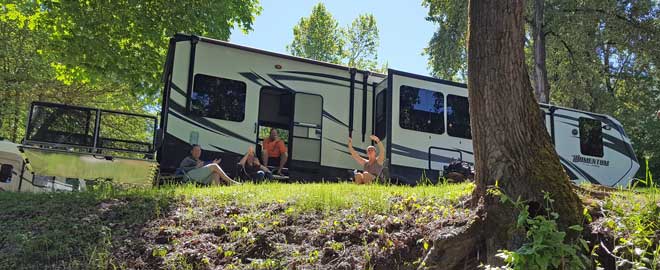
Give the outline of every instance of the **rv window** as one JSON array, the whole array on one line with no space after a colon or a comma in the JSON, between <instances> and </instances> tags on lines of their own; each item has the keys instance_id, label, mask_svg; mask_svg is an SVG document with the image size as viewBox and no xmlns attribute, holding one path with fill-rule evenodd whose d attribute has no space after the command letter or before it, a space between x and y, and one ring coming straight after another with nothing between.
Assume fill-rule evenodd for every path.
<instances>
[{"instance_id":1,"label":"rv window","mask_svg":"<svg viewBox=\"0 0 660 270\"><path fill-rule=\"evenodd\" d=\"M579 120L580 145L581 153L585 155L600 157L603 157L603 146L602 125L601 121L595 119L585 118L580 117Z\"/></svg>"},{"instance_id":2,"label":"rv window","mask_svg":"<svg viewBox=\"0 0 660 270\"><path fill-rule=\"evenodd\" d=\"M399 123L402 128L424 132L439 134L444 133L444 97L442 93L424 89L407 86L400 86L400 108Z\"/></svg>"},{"instance_id":3,"label":"rv window","mask_svg":"<svg viewBox=\"0 0 660 270\"><path fill-rule=\"evenodd\" d=\"M447 95L447 132L450 136L462 138L471 139L470 119L469 110L469 105L468 98L460 96L452 95Z\"/></svg>"},{"instance_id":4,"label":"rv window","mask_svg":"<svg viewBox=\"0 0 660 270\"><path fill-rule=\"evenodd\" d=\"M386 137L386 96L387 88L379 93L376 97L375 116L375 135L382 140Z\"/></svg>"},{"instance_id":5,"label":"rv window","mask_svg":"<svg viewBox=\"0 0 660 270\"><path fill-rule=\"evenodd\" d=\"M194 87L191 96L191 113L199 116L219 119L240 122L244 120L246 99L246 85L244 82L216 77L200 74L194 76Z\"/></svg>"},{"instance_id":6,"label":"rv window","mask_svg":"<svg viewBox=\"0 0 660 270\"><path fill-rule=\"evenodd\" d=\"M3 183L7 183L11 182L13 169L13 166L8 164L1 164L0 167L0 182Z\"/></svg>"}]
</instances>

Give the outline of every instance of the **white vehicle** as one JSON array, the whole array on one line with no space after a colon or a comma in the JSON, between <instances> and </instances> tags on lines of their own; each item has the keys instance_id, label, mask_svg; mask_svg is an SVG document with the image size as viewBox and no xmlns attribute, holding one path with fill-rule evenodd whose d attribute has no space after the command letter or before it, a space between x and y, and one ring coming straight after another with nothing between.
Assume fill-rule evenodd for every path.
<instances>
[{"instance_id":1,"label":"white vehicle","mask_svg":"<svg viewBox=\"0 0 660 270\"><path fill-rule=\"evenodd\" d=\"M372 73L343 66L265 51L198 36L177 34L170 41L164 72L164 87L157 158L162 172L174 171L183 157L187 155L191 144L199 144L204 150L204 159L222 158L222 167L233 176L236 163L249 147L259 145L261 130L269 128L277 128L284 131L289 153L288 166L291 177L314 180L346 179L357 165L347 152L347 139L351 135L355 149L362 153L371 142L368 135L374 134L381 138L387 149L387 166L391 177L405 183L413 184L423 176L436 181L445 165L454 160L473 161L466 85L389 69L387 75ZM639 166L629 141L618 121L608 116L541 104L546 114L546 122L564 166L572 179L611 186L627 185Z\"/></svg>"},{"instance_id":2,"label":"white vehicle","mask_svg":"<svg viewBox=\"0 0 660 270\"><path fill-rule=\"evenodd\" d=\"M0 140L0 188L4 191L36 192L57 191L65 191L80 190L85 188L85 183L76 179L65 179L61 177L46 176L34 175L30 170L26 168L23 157L20 152L17 144L8 141Z\"/></svg>"}]
</instances>

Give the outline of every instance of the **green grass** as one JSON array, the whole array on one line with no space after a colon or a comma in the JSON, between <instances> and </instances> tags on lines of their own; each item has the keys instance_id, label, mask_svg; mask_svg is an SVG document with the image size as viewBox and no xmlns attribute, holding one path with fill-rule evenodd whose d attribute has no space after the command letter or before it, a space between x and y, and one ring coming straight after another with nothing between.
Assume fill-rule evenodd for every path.
<instances>
[{"instance_id":1,"label":"green grass","mask_svg":"<svg viewBox=\"0 0 660 270\"><path fill-rule=\"evenodd\" d=\"M226 187L204 188L200 189L193 186L188 186L165 189L176 195L182 195L188 197L204 197L215 199L220 203L233 203L243 206L258 205L273 202L286 202L297 211L332 211L355 207L370 213L382 213L388 209L389 199L395 196L407 197L426 198L451 202L456 201L459 197L469 194L473 188L473 184L462 184L428 185L412 187L408 186L358 185L349 183L283 184L275 183L255 184L248 183L241 185Z\"/></svg>"},{"instance_id":2,"label":"green grass","mask_svg":"<svg viewBox=\"0 0 660 270\"><path fill-rule=\"evenodd\" d=\"M337 210L352 208L368 214L388 212L393 197L425 199L448 203L470 193L473 188L473 184L458 184L416 187L375 185L361 186L348 183L288 184L269 183L259 184L248 184L238 186L201 188L193 186L179 186L156 189L139 188L123 190L101 186L95 190L75 193L45 193L37 194L1 192L0 197L0 269L97 269L114 268L109 257L117 251L118 241L128 239L139 241L140 236L135 234L151 220L164 216L173 204L195 200L206 200L219 205L235 205L256 208L265 203L286 203L292 213L302 213L310 211L330 213Z\"/></svg>"}]
</instances>

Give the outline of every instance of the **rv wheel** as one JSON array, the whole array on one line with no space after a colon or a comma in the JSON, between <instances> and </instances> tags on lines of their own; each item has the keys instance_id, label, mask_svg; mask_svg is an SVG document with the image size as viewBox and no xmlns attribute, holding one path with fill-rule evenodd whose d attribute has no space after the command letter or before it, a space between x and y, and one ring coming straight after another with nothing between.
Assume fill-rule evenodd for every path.
<instances>
[{"instance_id":1,"label":"rv wheel","mask_svg":"<svg viewBox=\"0 0 660 270\"><path fill-rule=\"evenodd\" d=\"M463 174L456 172L451 172L446 175L446 177L448 182L453 183L458 183L463 182L466 178Z\"/></svg>"}]
</instances>

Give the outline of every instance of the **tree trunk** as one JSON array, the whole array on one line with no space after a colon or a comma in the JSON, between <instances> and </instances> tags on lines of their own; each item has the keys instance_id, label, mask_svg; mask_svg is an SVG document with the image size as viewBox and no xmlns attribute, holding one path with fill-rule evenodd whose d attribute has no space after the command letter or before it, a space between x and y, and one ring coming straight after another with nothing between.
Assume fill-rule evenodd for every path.
<instances>
[{"instance_id":1,"label":"tree trunk","mask_svg":"<svg viewBox=\"0 0 660 270\"><path fill-rule=\"evenodd\" d=\"M542 212L544 203L544 190L554 199L553 210L561 215L557 224L561 230L569 232L568 226L581 224L580 201L572 189L569 179L560 163L542 119L542 115L533 93L524 58L523 0L486 1L472 0L469 5L468 56L468 83L471 123L475 159L476 187L471 200L476 204L475 219L463 228L450 232L441 232L424 261L425 267L443 269L471 269L480 263L495 265L503 263L494 256L501 249L515 250L522 245L525 236L523 231L515 227L518 212L509 204L500 203L498 199L486 191L497 184L501 191L514 200L518 198L527 202L531 214Z\"/></svg>"},{"instance_id":2,"label":"tree trunk","mask_svg":"<svg viewBox=\"0 0 660 270\"><path fill-rule=\"evenodd\" d=\"M550 87L548 81L546 63L545 32L543 28L544 18L544 0L534 0L534 12L533 35L535 78L535 92L538 102L543 103L549 103L550 95Z\"/></svg>"},{"instance_id":3,"label":"tree trunk","mask_svg":"<svg viewBox=\"0 0 660 270\"><path fill-rule=\"evenodd\" d=\"M14 94L14 109L12 117L13 117L13 124L12 129L11 138L10 138L12 142L17 142L18 140L18 127L19 123L20 105L20 95L18 87L13 90L15 90Z\"/></svg>"}]
</instances>

